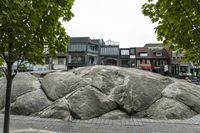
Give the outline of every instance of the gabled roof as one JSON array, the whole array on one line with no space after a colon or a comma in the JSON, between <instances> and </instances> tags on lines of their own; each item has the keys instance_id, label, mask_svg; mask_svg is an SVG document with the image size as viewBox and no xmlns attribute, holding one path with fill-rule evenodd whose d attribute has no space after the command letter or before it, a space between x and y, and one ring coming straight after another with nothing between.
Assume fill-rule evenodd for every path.
<instances>
[{"instance_id":1,"label":"gabled roof","mask_svg":"<svg viewBox=\"0 0 200 133\"><path fill-rule=\"evenodd\" d=\"M168 53L166 49L162 48L164 49L150 49L147 47L137 47L136 50L136 57L140 59L163 59L170 58ZM148 53L148 56L144 57L142 57L141 58L140 53ZM157 52L162 53L162 56L156 56L156 53L159 53Z\"/></svg>"},{"instance_id":2,"label":"gabled roof","mask_svg":"<svg viewBox=\"0 0 200 133\"><path fill-rule=\"evenodd\" d=\"M136 50L136 55L140 53L148 53L148 48L146 47L137 47Z\"/></svg>"}]
</instances>

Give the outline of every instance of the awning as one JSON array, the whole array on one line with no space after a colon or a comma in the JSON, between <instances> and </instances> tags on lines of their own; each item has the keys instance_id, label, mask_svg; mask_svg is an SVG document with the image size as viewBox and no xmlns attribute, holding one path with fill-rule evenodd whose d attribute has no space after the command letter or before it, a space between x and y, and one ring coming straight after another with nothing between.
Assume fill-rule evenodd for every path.
<instances>
[{"instance_id":1,"label":"awning","mask_svg":"<svg viewBox=\"0 0 200 133\"><path fill-rule=\"evenodd\" d=\"M161 69L161 68L156 66L152 66L152 69Z\"/></svg>"},{"instance_id":2,"label":"awning","mask_svg":"<svg viewBox=\"0 0 200 133\"><path fill-rule=\"evenodd\" d=\"M152 69L152 66L149 64L140 64L141 69L148 70Z\"/></svg>"}]
</instances>

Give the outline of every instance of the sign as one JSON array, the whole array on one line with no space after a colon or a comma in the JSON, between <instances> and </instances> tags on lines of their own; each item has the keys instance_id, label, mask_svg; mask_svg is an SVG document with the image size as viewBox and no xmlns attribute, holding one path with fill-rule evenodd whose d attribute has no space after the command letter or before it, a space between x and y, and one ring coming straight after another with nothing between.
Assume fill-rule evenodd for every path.
<instances>
[{"instance_id":1,"label":"sign","mask_svg":"<svg viewBox=\"0 0 200 133\"><path fill-rule=\"evenodd\" d=\"M167 72L168 70L168 65L165 65L164 68L164 72Z\"/></svg>"},{"instance_id":2,"label":"sign","mask_svg":"<svg viewBox=\"0 0 200 133\"><path fill-rule=\"evenodd\" d=\"M135 55L130 55L130 59L135 59Z\"/></svg>"}]
</instances>

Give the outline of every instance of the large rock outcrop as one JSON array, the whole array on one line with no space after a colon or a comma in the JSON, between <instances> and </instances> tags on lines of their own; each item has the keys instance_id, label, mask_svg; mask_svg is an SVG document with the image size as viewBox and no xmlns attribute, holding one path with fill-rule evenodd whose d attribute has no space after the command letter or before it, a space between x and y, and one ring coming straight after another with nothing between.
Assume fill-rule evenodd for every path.
<instances>
[{"instance_id":1,"label":"large rock outcrop","mask_svg":"<svg viewBox=\"0 0 200 133\"><path fill-rule=\"evenodd\" d=\"M143 112L137 113L138 117L145 117L153 119L175 119L190 118L195 115L197 115L197 113L192 110L187 106L184 104L173 99L163 98L162 98L158 100L153 104L146 110Z\"/></svg>"},{"instance_id":2,"label":"large rock outcrop","mask_svg":"<svg viewBox=\"0 0 200 133\"><path fill-rule=\"evenodd\" d=\"M16 77L15 77L13 81L13 85L11 93L11 103L13 103L17 100L16 99L24 95L32 92L37 90L41 90L40 85L40 83L38 79L30 74L31 73L18 73ZM6 79L4 78L3 77L0 81L0 108L1 110L4 106L5 102L6 83ZM36 97L34 98L35 95L31 95L30 98L32 98L32 100L36 98L38 97ZM27 102L25 101L29 99L29 98L24 101L21 102ZM44 96L46 97L45 94Z\"/></svg>"},{"instance_id":3,"label":"large rock outcrop","mask_svg":"<svg viewBox=\"0 0 200 133\"><path fill-rule=\"evenodd\" d=\"M23 95L17 98L15 102L11 105L11 113L16 114L25 115L29 115L36 112L40 111L47 107L51 105L51 103L47 98L43 91L41 89L37 89L39 90L33 91L31 92Z\"/></svg>"},{"instance_id":4,"label":"large rock outcrop","mask_svg":"<svg viewBox=\"0 0 200 133\"><path fill-rule=\"evenodd\" d=\"M46 76L43 78L41 83L43 88L45 92L49 99L56 100L63 97L76 89L87 85L87 84L84 80L79 77L74 75L73 73L67 72L57 72L55 73L51 73Z\"/></svg>"},{"instance_id":5,"label":"large rock outcrop","mask_svg":"<svg viewBox=\"0 0 200 133\"><path fill-rule=\"evenodd\" d=\"M153 103L158 99L161 97L161 93L164 88L172 82L168 79L155 79L150 77L138 76L131 75L130 77L125 80L129 80L124 82L126 83L126 84L119 86L116 87L112 92L112 97L120 106L126 110L131 114L133 114L136 112L142 111L146 109Z\"/></svg>"},{"instance_id":6,"label":"large rock outcrop","mask_svg":"<svg viewBox=\"0 0 200 133\"><path fill-rule=\"evenodd\" d=\"M35 114L37 116L39 116L43 118L53 118L67 120L71 120L72 118L71 114L70 113L68 103L65 97L63 98L62 98L58 100L53 103L48 107L41 111Z\"/></svg>"},{"instance_id":7,"label":"large rock outcrop","mask_svg":"<svg viewBox=\"0 0 200 133\"><path fill-rule=\"evenodd\" d=\"M94 88L95 87L88 86L81 88L67 98L69 105L69 107L74 117L80 119L90 119L98 116L108 112L116 108L117 107L116 103L107 98L106 96Z\"/></svg>"},{"instance_id":8,"label":"large rock outcrop","mask_svg":"<svg viewBox=\"0 0 200 133\"><path fill-rule=\"evenodd\" d=\"M28 73L19 73L14 80L13 85L11 103L11 111L13 114L34 115L47 118L70 119L91 119L97 117L108 119L119 119L135 117L143 118L144 117L155 119L184 119L189 118L199 113L200 113L200 87L192 84L185 81L163 76L153 73L136 69L128 68L123 68L111 66L90 66L88 67L83 67L68 71L59 71L47 74L46 76L39 80L35 77ZM5 93L6 81L3 77L0 81L0 110L3 110L5 102Z\"/></svg>"},{"instance_id":9,"label":"large rock outcrop","mask_svg":"<svg viewBox=\"0 0 200 133\"><path fill-rule=\"evenodd\" d=\"M178 82L174 83L165 88L162 92L162 95L165 97L176 99L176 100L185 104L195 111L199 113L200 113L200 86L197 86L193 84L185 82Z\"/></svg>"}]
</instances>

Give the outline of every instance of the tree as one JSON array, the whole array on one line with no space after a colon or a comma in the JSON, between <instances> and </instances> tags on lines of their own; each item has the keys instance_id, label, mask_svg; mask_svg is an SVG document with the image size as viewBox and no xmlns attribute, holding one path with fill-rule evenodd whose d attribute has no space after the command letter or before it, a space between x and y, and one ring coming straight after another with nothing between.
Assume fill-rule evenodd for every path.
<instances>
[{"instance_id":1,"label":"tree","mask_svg":"<svg viewBox=\"0 0 200 133\"><path fill-rule=\"evenodd\" d=\"M65 52L66 46L69 42L69 38L66 34L65 30L62 26L60 20L69 21L73 15L71 8L73 4L74 0L0 0L0 56L7 65L6 69L3 70L5 74L7 80L6 95L5 114L4 119L4 133L8 133L9 131L10 101L12 82L17 73L18 72L13 72L12 66L15 61L17 64L17 68L18 70L25 59L30 63L34 64L39 63L43 63L45 55L43 51L45 46L47 46L49 50L49 56L54 57L57 52Z\"/></svg>"},{"instance_id":2,"label":"tree","mask_svg":"<svg viewBox=\"0 0 200 133\"><path fill-rule=\"evenodd\" d=\"M200 0L157 0L155 3L155 0L149 0L142 6L142 11L144 15L150 17L151 21L154 23L158 24L156 28L155 27L155 31L157 34L157 39L161 41L164 41L164 44L173 44L173 46L176 50L184 52L188 60L200 60Z\"/></svg>"}]
</instances>

